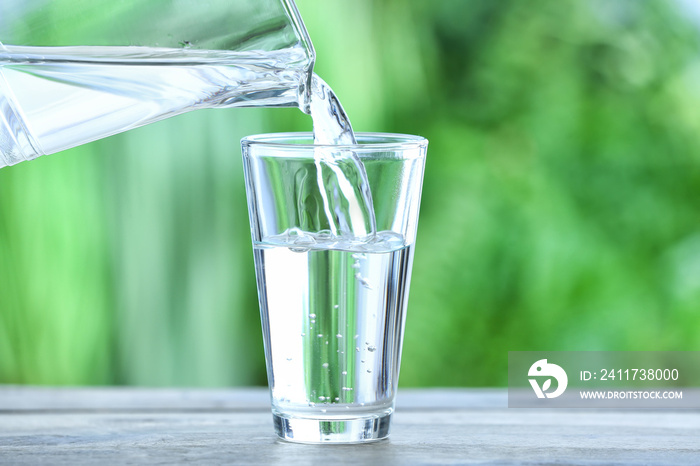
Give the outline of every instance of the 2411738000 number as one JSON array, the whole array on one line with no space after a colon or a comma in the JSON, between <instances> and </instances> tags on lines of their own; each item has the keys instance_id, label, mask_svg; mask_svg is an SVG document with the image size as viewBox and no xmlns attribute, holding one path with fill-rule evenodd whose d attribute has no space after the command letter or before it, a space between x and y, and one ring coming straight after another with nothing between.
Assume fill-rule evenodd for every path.
<instances>
[{"instance_id":1,"label":"2411738000 number","mask_svg":"<svg viewBox=\"0 0 700 466\"><path fill-rule=\"evenodd\" d=\"M601 375L600 380L639 380L660 381L677 380L679 376L678 369L616 369L609 370L605 369L601 369Z\"/></svg>"}]
</instances>

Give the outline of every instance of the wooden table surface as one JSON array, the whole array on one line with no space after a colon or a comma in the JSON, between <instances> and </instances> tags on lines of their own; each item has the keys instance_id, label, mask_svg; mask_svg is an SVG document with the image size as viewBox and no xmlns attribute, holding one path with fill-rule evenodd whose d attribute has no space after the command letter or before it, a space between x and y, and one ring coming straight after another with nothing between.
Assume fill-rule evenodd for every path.
<instances>
[{"instance_id":1,"label":"wooden table surface","mask_svg":"<svg viewBox=\"0 0 700 466\"><path fill-rule=\"evenodd\" d=\"M262 388L209 390L112 388L55 388L0 386L0 464L180 464L317 464L321 465L426 464L693 464L700 465L700 411L507 409L507 393L501 389L400 389L390 440L360 445L302 445L278 441L273 433L267 390Z\"/></svg>"}]
</instances>

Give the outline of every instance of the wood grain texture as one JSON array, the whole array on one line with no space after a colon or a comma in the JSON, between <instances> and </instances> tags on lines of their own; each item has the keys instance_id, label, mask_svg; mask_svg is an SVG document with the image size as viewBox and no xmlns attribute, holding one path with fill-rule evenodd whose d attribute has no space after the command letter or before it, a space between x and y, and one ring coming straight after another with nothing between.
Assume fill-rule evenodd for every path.
<instances>
[{"instance_id":1,"label":"wood grain texture","mask_svg":"<svg viewBox=\"0 0 700 466\"><path fill-rule=\"evenodd\" d=\"M195 390L112 388L76 388L0 387L0 464L202 464L583 464L700 464L700 413L696 411L528 410L507 408L505 390L401 390L390 440L372 444L348 446L308 446L277 441L273 433L267 389Z\"/></svg>"}]
</instances>

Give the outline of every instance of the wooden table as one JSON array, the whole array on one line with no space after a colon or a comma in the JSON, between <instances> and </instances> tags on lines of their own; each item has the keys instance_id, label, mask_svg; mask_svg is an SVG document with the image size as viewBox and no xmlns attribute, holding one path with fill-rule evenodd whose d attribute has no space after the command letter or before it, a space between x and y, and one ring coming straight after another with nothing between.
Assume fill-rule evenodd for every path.
<instances>
[{"instance_id":1,"label":"wooden table","mask_svg":"<svg viewBox=\"0 0 700 466\"><path fill-rule=\"evenodd\" d=\"M214 390L108 388L53 388L0 386L0 464L179 464L317 464L321 465L422 464L700 464L700 411L531 410L507 408L506 392L502 389L484 390L470 389L400 390L392 432L390 440L365 445L302 445L278 441L273 433L267 391L263 388Z\"/></svg>"}]
</instances>

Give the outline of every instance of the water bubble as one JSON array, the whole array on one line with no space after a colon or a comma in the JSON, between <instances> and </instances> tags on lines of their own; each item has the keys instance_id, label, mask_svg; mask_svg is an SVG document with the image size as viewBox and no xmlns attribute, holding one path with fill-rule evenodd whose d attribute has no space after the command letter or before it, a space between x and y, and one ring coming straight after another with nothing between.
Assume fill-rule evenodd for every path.
<instances>
[{"instance_id":1,"label":"water bubble","mask_svg":"<svg viewBox=\"0 0 700 466\"><path fill-rule=\"evenodd\" d=\"M311 407L315 407L316 403L312 402L309 402L309 406Z\"/></svg>"},{"instance_id":2,"label":"water bubble","mask_svg":"<svg viewBox=\"0 0 700 466\"><path fill-rule=\"evenodd\" d=\"M364 403L360 403L360 406L364 406L366 404Z\"/></svg>"},{"instance_id":3,"label":"water bubble","mask_svg":"<svg viewBox=\"0 0 700 466\"><path fill-rule=\"evenodd\" d=\"M328 345L329 343L329 341L326 341L325 344Z\"/></svg>"},{"instance_id":4,"label":"water bubble","mask_svg":"<svg viewBox=\"0 0 700 466\"><path fill-rule=\"evenodd\" d=\"M359 338L359 334L356 334L354 337L354 339L358 339Z\"/></svg>"},{"instance_id":5,"label":"water bubble","mask_svg":"<svg viewBox=\"0 0 700 466\"><path fill-rule=\"evenodd\" d=\"M372 370L371 369L367 369L367 373L372 373Z\"/></svg>"},{"instance_id":6,"label":"water bubble","mask_svg":"<svg viewBox=\"0 0 700 466\"><path fill-rule=\"evenodd\" d=\"M349 406L345 406L346 409L350 409Z\"/></svg>"},{"instance_id":7,"label":"water bubble","mask_svg":"<svg viewBox=\"0 0 700 466\"><path fill-rule=\"evenodd\" d=\"M292 361L293 358L291 357L287 357L286 360L288 361Z\"/></svg>"},{"instance_id":8,"label":"water bubble","mask_svg":"<svg viewBox=\"0 0 700 466\"><path fill-rule=\"evenodd\" d=\"M329 363L324 363L323 362L322 367L327 368L329 367Z\"/></svg>"},{"instance_id":9,"label":"water bubble","mask_svg":"<svg viewBox=\"0 0 700 466\"><path fill-rule=\"evenodd\" d=\"M322 401L323 401L327 398L324 396L319 396L318 399Z\"/></svg>"},{"instance_id":10,"label":"water bubble","mask_svg":"<svg viewBox=\"0 0 700 466\"><path fill-rule=\"evenodd\" d=\"M323 338L323 334L317 334L317 337L321 338L322 336Z\"/></svg>"},{"instance_id":11,"label":"water bubble","mask_svg":"<svg viewBox=\"0 0 700 466\"><path fill-rule=\"evenodd\" d=\"M351 267L355 269L357 269L361 268L361 264L360 266L359 262L354 262L356 263L353 263Z\"/></svg>"},{"instance_id":12,"label":"water bubble","mask_svg":"<svg viewBox=\"0 0 700 466\"><path fill-rule=\"evenodd\" d=\"M314 319L316 318L316 314L312 313L310 314L309 315L310 319Z\"/></svg>"},{"instance_id":13,"label":"water bubble","mask_svg":"<svg viewBox=\"0 0 700 466\"><path fill-rule=\"evenodd\" d=\"M293 240L295 245L302 246L311 246L315 244L316 244L316 242L314 238L310 236L300 236Z\"/></svg>"},{"instance_id":14,"label":"water bubble","mask_svg":"<svg viewBox=\"0 0 700 466\"><path fill-rule=\"evenodd\" d=\"M361 363L365 363L365 360L363 359L362 358Z\"/></svg>"},{"instance_id":15,"label":"water bubble","mask_svg":"<svg viewBox=\"0 0 700 466\"><path fill-rule=\"evenodd\" d=\"M335 397L334 400L335 402L336 400L336 402L340 400L340 398L339 397Z\"/></svg>"},{"instance_id":16,"label":"water bubble","mask_svg":"<svg viewBox=\"0 0 700 466\"><path fill-rule=\"evenodd\" d=\"M339 305L337 304L333 306L335 310L336 309L339 309Z\"/></svg>"},{"instance_id":17,"label":"water bubble","mask_svg":"<svg viewBox=\"0 0 700 466\"><path fill-rule=\"evenodd\" d=\"M306 333L302 332L301 335L303 337L307 336L306 335Z\"/></svg>"},{"instance_id":18,"label":"water bubble","mask_svg":"<svg viewBox=\"0 0 700 466\"><path fill-rule=\"evenodd\" d=\"M301 230L297 228L290 228L287 232L289 238L293 246L290 246L290 250L294 252L307 252L312 246L316 244L316 240L311 236Z\"/></svg>"},{"instance_id":19,"label":"water bubble","mask_svg":"<svg viewBox=\"0 0 700 466\"><path fill-rule=\"evenodd\" d=\"M347 371L342 371L341 374L343 375L347 375Z\"/></svg>"},{"instance_id":20,"label":"water bubble","mask_svg":"<svg viewBox=\"0 0 700 466\"><path fill-rule=\"evenodd\" d=\"M376 347L374 346L368 346L367 350L370 352L374 352L376 349Z\"/></svg>"},{"instance_id":21,"label":"water bubble","mask_svg":"<svg viewBox=\"0 0 700 466\"><path fill-rule=\"evenodd\" d=\"M342 390L345 391L351 391L354 389L350 387L342 387Z\"/></svg>"},{"instance_id":22,"label":"water bubble","mask_svg":"<svg viewBox=\"0 0 700 466\"><path fill-rule=\"evenodd\" d=\"M360 348L358 347L355 348L357 353L358 352L360 351Z\"/></svg>"},{"instance_id":23,"label":"water bubble","mask_svg":"<svg viewBox=\"0 0 700 466\"><path fill-rule=\"evenodd\" d=\"M322 414L323 413L326 413L328 411L325 409L321 409Z\"/></svg>"},{"instance_id":24,"label":"water bubble","mask_svg":"<svg viewBox=\"0 0 700 466\"><path fill-rule=\"evenodd\" d=\"M359 272L355 274L355 278L359 281L361 285L368 289L372 290L373 289L370 283L364 277L363 278Z\"/></svg>"},{"instance_id":25,"label":"water bubble","mask_svg":"<svg viewBox=\"0 0 700 466\"><path fill-rule=\"evenodd\" d=\"M336 333L336 338L342 338L343 336L342 334L338 333L337 335Z\"/></svg>"}]
</instances>

